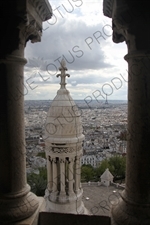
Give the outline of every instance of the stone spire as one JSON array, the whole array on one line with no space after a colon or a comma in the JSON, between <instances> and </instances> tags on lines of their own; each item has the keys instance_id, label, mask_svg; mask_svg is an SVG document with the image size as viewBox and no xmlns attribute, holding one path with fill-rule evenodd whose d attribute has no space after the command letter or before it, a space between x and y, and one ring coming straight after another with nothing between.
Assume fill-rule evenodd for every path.
<instances>
[{"instance_id":1,"label":"stone spire","mask_svg":"<svg viewBox=\"0 0 150 225\"><path fill-rule=\"evenodd\" d=\"M51 212L72 213L77 214L81 214L85 212L84 206L82 200L82 195L83 191L80 182L80 159L82 155L82 145L84 138L81 119L81 114L78 109L69 92L65 87L66 83L65 78L70 75L65 73L67 70L65 61L62 59L60 68L61 74L58 74L57 77L61 76L60 88L57 92L56 96L52 102L49 110L47 116L46 124L45 129L45 148L47 159L47 174L48 180L47 189L45 193L46 203L46 207L47 211Z\"/></svg>"}]
</instances>

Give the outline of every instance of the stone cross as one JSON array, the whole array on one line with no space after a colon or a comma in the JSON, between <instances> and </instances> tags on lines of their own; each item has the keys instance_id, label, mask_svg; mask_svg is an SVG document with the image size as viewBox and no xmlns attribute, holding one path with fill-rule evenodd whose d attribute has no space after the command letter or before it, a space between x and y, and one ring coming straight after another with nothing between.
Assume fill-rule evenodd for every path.
<instances>
[{"instance_id":1,"label":"stone cross","mask_svg":"<svg viewBox=\"0 0 150 225\"><path fill-rule=\"evenodd\" d=\"M65 89L66 87L65 88L66 84L66 76L70 77L70 75L68 74L66 74L67 69L68 70L66 66L66 63L64 59L62 59L60 65L61 65L59 69L61 72L61 74L57 74L56 77L59 77L60 75L61 79L61 83L60 81L61 89Z\"/></svg>"}]
</instances>

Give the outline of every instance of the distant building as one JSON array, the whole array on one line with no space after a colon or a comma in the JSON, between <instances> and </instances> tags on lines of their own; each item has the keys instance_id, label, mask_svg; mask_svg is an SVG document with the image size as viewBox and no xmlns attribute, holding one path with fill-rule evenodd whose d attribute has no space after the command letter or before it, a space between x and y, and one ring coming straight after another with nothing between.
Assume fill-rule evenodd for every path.
<instances>
[{"instance_id":1,"label":"distant building","mask_svg":"<svg viewBox=\"0 0 150 225\"><path fill-rule=\"evenodd\" d=\"M33 135L25 138L27 144L28 143L34 143L38 144L40 137L39 135Z\"/></svg>"},{"instance_id":2,"label":"distant building","mask_svg":"<svg viewBox=\"0 0 150 225\"><path fill-rule=\"evenodd\" d=\"M102 174L100 178L101 178L101 182L103 185L108 187L108 185L109 187L112 181L113 183L113 176L110 172L108 168L107 168L103 174Z\"/></svg>"},{"instance_id":3,"label":"distant building","mask_svg":"<svg viewBox=\"0 0 150 225\"><path fill-rule=\"evenodd\" d=\"M82 155L81 161L81 165L85 164L86 165L90 164L90 165L94 167L94 168L97 167L100 162L101 160L102 162L102 157L98 157L95 155L84 155L83 157Z\"/></svg>"}]
</instances>

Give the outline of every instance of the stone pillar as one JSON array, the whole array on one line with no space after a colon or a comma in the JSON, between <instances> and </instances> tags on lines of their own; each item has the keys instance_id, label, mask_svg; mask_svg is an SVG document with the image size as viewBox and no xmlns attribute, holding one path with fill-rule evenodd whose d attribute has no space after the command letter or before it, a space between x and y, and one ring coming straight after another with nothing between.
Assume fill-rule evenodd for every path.
<instances>
[{"instance_id":1,"label":"stone pillar","mask_svg":"<svg viewBox=\"0 0 150 225\"><path fill-rule=\"evenodd\" d=\"M19 50L10 54L4 59L0 61L0 68L1 80L0 84L1 100L1 104L2 108L0 112L1 136L1 144L0 152L1 150L0 165L0 219L4 219L14 221L25 218L33 214L38 206L38 201L35 195L29 192L31 188L27 185L26 176L26 156L24 128L24 88L23 73L24 65L26 61L23 57L23 49Z\"/></svg>"},{"instance_id":2,"label":"stone pillar","mask_svg":"<svg viewBox=\"0 0 150 225\"><path fill-rule=\"evenodd\" d=\"M21 220L30 216L35 212L38 206L38 199L34 194L30 192L30 188L27 183L26 176L26 157L25 138L24 115L24 75L23 77L24 66L27 61L24 57L24 49L27 38L30 33L30 29L26 26L26 30L28 30L28 36L24 31L24 26L17 26L13 17L14 24L10 24L14 30L13 31L13 36L9 43L3 43L6 50L5 54L0 55L0 72L1 76L0 89L0 98L1 102L0 121L1 130L0 133L1 138L0 145L0 190L0 220L10 221L14 221ZM11 33L9 33L9 37L11 38ZM7 44L9 46L7 49Z\"/></svg>"},{"instance_id":3,"label":"stone pillar","mask_svg":"<svg viewBox=\"0 0 150 225\"><path fill-rule=\"evenodd\" d=\"M150 165L149 160L150 156L150 152L149 148L150 144L150 103L150 55L140 52L136 52L128 54L125 58L129 64L129 71L128 94L128 131L127 154L127 160L126 183L126 187L118 206L114 207L112 211L113 220L116 221L114 224L139 224L146 225L150 224L150 176L149 178L150 170Z\"/></svg>"},{"instance_id":4,"label":"stone pillar","mask_svg":"<svg viewBox=\"0 0 150 225\"><path fill-rule=\"evenodd\" d=\"M65 161L62 157L60 160L59 158L60 168L60 197L62 197L66 196L65 187Z\"/></svg>"},{"instance_id":5,"label":"stone pillar","mask_svg":"<svg viewBox=\"0 0 150 225\"><path fill-rule=\"evenodd\" d=\"M51 193L53 186L53 181L52 166L52 161L50 156L48 156L47 163L47 179L48 185L47 183L48 187L48 189Z\"/></svg>"},{"instance_id":6,"label":"stone pillar","mask_svg":"<svg viewBox=\"0 0 150 225\"><path fill-rule=\"evenodd\" d=\"M38 199L31 191L26 179L26 157L25 138L24 115L24 94L27 94L28 90L24 83L24 66L27 62L24 56L24 49L28 40L35 42L40 41L42 28L42 22L50 18L51 17L50 4L46 1L44 5L42 1L36 1L36 7L32 6L33 1L19 0L10 1L0 0L1 28L3 31L0 37L0 75L1 79L0 86L0 101L1 105L0 116L0 161L0 224L6 223L11 224L29 217L34 214L39 204ZM30 11L32 15L28 15Z\"/></svg>"},{"instance_id":7,"label":"stone pillar","mask_svg":"<svg viewBox=\"0 0 150 225\"><path fill-rule=\"evenodd\" d=\"M69 166L68 177L69 187L69 191L68 189L69 196L74 195L73 185L74 181L73 171L74 159L69 159L69 165L68 163Z\"/></svg>"},{"instance_id":8,"label":"stone pillar","mask_svg":"<svg viewBox=\"0 0 150 225\"><path fill-rule=\"evenodd\" d=\"M53 158L52 163L53 178L53 185L52 192L56 192L56 194L58 190L57 189L57 181L58 177L57 172L57 162L56 158Z\"/></svg>"},{"instance_id":9,"label":"stone pillar","mask_svg":"<svg viewBox=\"0 0 150 225\"><path fill-rule=\"evenodd\" d=\"M113 18L113 38L114 42L126 41L128 49L128 53L125 57L125 59L128 63L128 124L127 151L126 188L125 189L118 204L115 205L112 209L112 224L117 225L146 225L150 224L150 161L149 163L150 155L150 53L150 40L149 35L146 35L150 25L149 8L147 1L118 1L114 1L114 5L106 4L104 8L104 14ZM111 1L105 0L104 3L113 2Z\"/></svg>"},{"instance_id":10,"label":"stone pillar","mask_svg":"<svg viewBox=\"0 0 150 225\"><path fill-rule=\"evenodd\" d=\"M75 190L77 194L79 191L80 185L81 173L80 162L80 158L81 157L77 156L75 158Z\"/></svg>"}]
</instances>

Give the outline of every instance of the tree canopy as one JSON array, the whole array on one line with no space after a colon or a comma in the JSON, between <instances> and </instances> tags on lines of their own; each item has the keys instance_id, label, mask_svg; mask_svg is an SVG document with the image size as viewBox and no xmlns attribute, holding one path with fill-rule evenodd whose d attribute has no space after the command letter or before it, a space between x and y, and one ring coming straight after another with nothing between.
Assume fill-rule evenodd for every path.
<instances>
[{"instance_id":1,"label":"tree canopy","mask_svg":"<svg viewBox=\"0 0 150 225\"><path fill-rule=\"evenodd\" d=\"M43 168L39 168L39 174L32 173L27 175L27 179L29 186L30 184L31 190L31 191L37 195L38 196L44 196L46 187L47 185L47 170L44 166Z\"/></svg>"},{"instance_id":2,"label":"tree canopy","mask_svg":"<svg viewBox=\"0 0 150 225\"><path fill-rule=\"evenodd\" d=\"M96 168L96 174L98 178L98 176L100 177L104 172L107 168L108 168L110 172L111 172L114 177L114 181L116 179L122 178L121 179L125 178L126 161L126 157L125 156L121 156L115 155L117 156L114 156L108 159L103 160L100 165L100 166Z\"/></svg>"},{"instance_id":3,"label":"tree canopy","mask_svg":"<svg viewBox=\"0 0 150 225\"><path fill-rule=\"evenodd\" d=\"M114 177L114 180L119 179L124 179L125 177L126 161L126 157L124 156L120 156L116 155L108 159L103 160L100 165L96 168L94 168L90 165L82 165L81 170L81 180L82 182L95 181L99 181L100 177L104 172L107 168L108 168L110 172L111 172Z\"/></svg>"},{"instance_id":4,"label":"tree canopy","mask_svg":"<svg viewBox=\"0 0 150 225\"><path fill-rule=\"evenodd\" d=\"M87 165L83 164L81 168L81 181L83 182L87 182L91 180L93 180L94 176L95 176L95 172L93 167L89 164Z\"/></svg>"}]
</instances>

